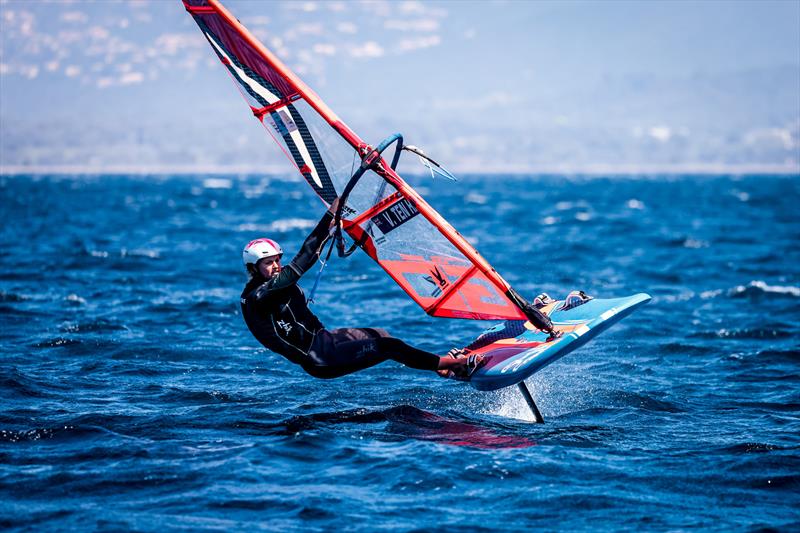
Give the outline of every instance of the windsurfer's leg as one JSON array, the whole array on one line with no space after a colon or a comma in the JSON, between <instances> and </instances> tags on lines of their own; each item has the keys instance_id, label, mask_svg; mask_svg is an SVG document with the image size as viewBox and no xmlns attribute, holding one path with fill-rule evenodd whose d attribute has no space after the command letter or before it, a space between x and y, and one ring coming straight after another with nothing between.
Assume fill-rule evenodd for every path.
<instances>
[{"instance_id":1,"label":"windsurfer's leg","mask_svg":"<svg viewBox=\"0 0 800 533\"><path fill-rule=\"evenodd\" d=\"M338 377L369 368L390 359L394 360L412 368L423 370L435 370L439 367L440 359L437 355L411 347L402 341L392 337L379 337L365 340L360 340L341 342L336 343L333 350L323 354L317 354L318 363L304 365L305 370L314 377L329 378Z\"/></svg>"},{"instance_id":2,"label":"windsurfer's leg","mask_svg":"<svg viewBox=\"0 0 800 533\"><path fill-rule=\"evenodd\" d=\"M318 334L311 348L308 361L303 366L306 372L315 377L326 379L339 377L371 367L381 363L388 359L378 348L375 341L389 334L383 330L368 328L342 328L334 330L324 330Z\"/></svg>"},{"instance_id":3,"label":"windsurfer's leg","mask_svg":"<svg viewBox=\"0 0 800 533\"><path fill-rule=\"evenodd\" d=\"M412 347L401 340L393 337L383 337L376 340L377 345L379 352L392 359L411 368L434 371L440 368L441 359L438 355Z\"/></svg>"},{"instance_id":4,"label":"windsurfer's leg","mask_svg":"<svg viewBox=\"0 0 800 533\"><path fill-rule=\"evenodd\" d=\"M331 379L341 377L377 365L388 359L378 354L373 354L358 358L358 359L348 363L341 363L329 365L319 364L309 364L303 365L304 370L309 374L315 377L323 379Z\"/></svg>"},{"instance_id":5,"label":"windsurfer's leg","mask_svg":"<svg viewBox=\"0 0 800 533\"><path fill-rule=\"evenodd\" d=\"M451 370L458 371L466 368L467 362L465 358L442 358L435 354L414 347L397 338L391 337L380 337L365 341L355 341L337 344L336 348L339 357L347 357L353 362L348 364L359 366L358 370L380 363L387 359L391 359L411 368L430 371Z\"/></svg>"},{"instance_id":6,"label":"windsurfer's leg","mask_svg":"<svg viewBox=\"0 0 800 533\"><path fill-rule=\"evenodd\" d=\"M447 371L458 371L467 367L466 359L441 358L437 355L411 346L399 339L390 336L385 331L368 328L344 328L327 332L327 339L334 339L334 342L317 342L312 349L314 361L304 365L305 370L314 377L331 378L339 377L377 365L389 358L411 368L432 371L442 370Z\"/></svg>"}]
</instances>

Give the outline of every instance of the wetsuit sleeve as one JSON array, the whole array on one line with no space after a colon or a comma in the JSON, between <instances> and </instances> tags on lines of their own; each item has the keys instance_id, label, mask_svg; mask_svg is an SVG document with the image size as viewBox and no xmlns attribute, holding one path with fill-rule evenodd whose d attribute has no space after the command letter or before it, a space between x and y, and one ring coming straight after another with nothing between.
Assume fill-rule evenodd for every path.
<instances>
[{"instance_id":1,"label":"wetsuit sleeve","mask_svg":"<svg viewBox=\"0 0 800 533\"><path fill-rule=\"evenodd\" d=\"M298 274L298 278L310 269L315 263L319 257L320 251L328 239L330 225L333 220L333 215L327 210L314 229L305 240L300 250L288 265L288 269L292 269Z\"/></svg>"},{"instance_id":2,"label":"wetsuit sleeve","mask_svg":"<svg viewBox=\"0 0 800 533\"><path fill-rule=\"evenodd\" d=\"M286 267L282 269L278 275L259 286L254 292L257 300L262 298L272 291L282 289L297 283L301 276L311 268L319 257L319 252L329 237L329 228L334 216L327 210L317 225L304 242L299 252Z\"/></svg>"}]
</instances>

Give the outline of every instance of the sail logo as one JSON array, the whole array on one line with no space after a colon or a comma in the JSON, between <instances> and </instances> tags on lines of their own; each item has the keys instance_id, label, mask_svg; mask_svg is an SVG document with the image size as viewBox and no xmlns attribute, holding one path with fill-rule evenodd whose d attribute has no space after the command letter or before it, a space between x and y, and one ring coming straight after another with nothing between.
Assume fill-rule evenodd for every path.
<instances>
[{"instance_id":1,"label":"sail logo","mask_svg":"<svg viewBox=\"0 0 800 533\"><path fill-rule=\"evenodd\" d=\"M434 267L434 270L432 271L430 276L425 276L424 279L430 283L434 285L434 290L431 294L432 297L438 297L442 294L442 290L447 287L448 283L449 283L445 276L439 271L438 267Z\"/></svg>"}]
</instances>

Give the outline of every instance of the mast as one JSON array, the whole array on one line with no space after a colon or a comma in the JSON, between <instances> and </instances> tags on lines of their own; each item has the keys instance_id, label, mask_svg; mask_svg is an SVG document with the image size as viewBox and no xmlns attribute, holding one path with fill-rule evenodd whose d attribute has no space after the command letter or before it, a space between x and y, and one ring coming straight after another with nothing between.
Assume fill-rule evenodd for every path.
<instances>
[{"instance_id":1,"label":"mast","mask_svg":"<svg viewBox=\"0 0 800 533\"><path fill-rule=\"evenodd\" d=\"M412 188L381 158L382 168L381 176L413 203L420 213L504 295L516 306L522 316L526 318L536 327L551 334L551 338L556 337L550 319L529 303L491 266L463 236L434 209ZM269 50L217 0L207 0L208 6L193 6L184 0L184 6L189 13L198 14L214 12L222 18L273 69L334 129L358 152L371 151L370 147L333 112L316 93Z\"/></svg>"}]
</instances>

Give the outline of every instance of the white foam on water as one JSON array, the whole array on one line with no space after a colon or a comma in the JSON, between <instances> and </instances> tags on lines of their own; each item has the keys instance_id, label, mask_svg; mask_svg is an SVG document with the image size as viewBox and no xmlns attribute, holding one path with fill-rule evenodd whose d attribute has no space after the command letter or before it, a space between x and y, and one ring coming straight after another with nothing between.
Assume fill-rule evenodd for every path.
<instances>
[{"instance_id":1,"label":"white foam on water","mask_svg":"<svg viewBox=\"0 0 800 533\"><path fill-rule=\"evenodd\" d=\"M501 400L490 412L494 415L528 421L535 422L533 415L524 398L516 387L508 387L499 392Z\"/></svg>"},{"instance_id":2,"label":"white foam on water","mask_svg":"<svg viewBox=\"0 0 800 533\"><path fill-rule=\"evenodd\" d=\"M683 242L683 247L693 249L698 249L705 248L709 247L709 243L705 241L689 238L688 238Z\"/></svg>"},{"instance_id":3,"label":"white foam on water","mask_svg":"<svg viewBox=\"0 0 800 533\"><path fill-rule=\"evenodd\" d=\"M225 178L205 178L202 183L203 187L207 189L232 189L232 180Z\"/></svg>"},{"instance_id":4,"label":"white foam on water","mask_svg":"<svg viewBox=\"0 0 800 533\"><path fill-rule=\"evenodd\" d=\"M488 197L484 195L477 193L472 192L467 195L465 199L467 202L482 205L488 203Z\"/></svg>"},{"instance_id":5,"label":"white foam on water","mask_svg":"<svg viewBox=\"0 0 800 533\"><path fill-rule=\"evenodd\" d=\"M150 258L155 259L160 257L160 252L156 250L148 249L136 249L128 250L124 248L119 252L122 257L146 257Z\"/></svg>"},{"instance_id":6,"label":"white foam on water","mask_svg":"<svg viewBox=\"0 0 800 533\"><path fill-rule=\"evenodd\" d=\"M313 220L296 218L291 218L287 219L281 219L273 221L268 227L269 231L286 232L296 229L309 229L314 227L317 222Z\"/></svg>"},{"instance_id":7,"label":"white foam on water","mask_svg":"<svg viewBox=\"0 0 800 533\"><path fill-rule=\"evenodd\" d=\"M639 200L637 199L629 199L626 204L627 207L631 209L644 210L645 208L645 204Z\"/></svg>"},{"instance_id":8,"label":"white foam on water","mask_svg":"<svg viewBox=\"0 0 800 533\"><path fill-rule=\"evenodd\" d=\"M82 304L86 304L87 303L85 299L81 297L76 294L70 294L65 297L66 302L67 301L74 302Z\"/></svg>"},{"instance_id":9,"label":"white foam on water","mask_svg":"<svg viewBox=\"0 0 800 533\"><path fill-rule=\"evenodd\" d=\"M736 190L732 190L731 194L742 202L748 202L750 198L750 197L749 193L741 191Z\"/></svg>"},{"instance_id":10,"label":"white foam on water","mask_svg":"<svg viewBox=\"0 0 800 533\"><path fill-rule=\"evenodd\" d=\"M733 293L738 294L744 292L749 288L757 288L767 293L784 294L790 295L796 297L800 297L800 287L790 286L769 285L765 282L761 280L755 280L750 282L747 286L740 285L734 288Z\"/></svg>"},{"instance_id":11,"label":"white foam on water","mask_svg":"<svg viewBox=\"0 0 800 533\"><path fill-rule=\"evenodd\" d=\"M676 302L687 301L693 298L696 294L692 291L688 290L674 295L667 295L655 296L656 301L672 302Z\"/></svg>"},{"instance_id":12,"label":"white foam on water","mask_svg":"<svg viewBox=\"0 0 800 533\"><path fill-rule=\"evenodd\" d=\"M507 418L512 418L531 422L535 422L534 417L526 401L516 385L499 390L497 394L498 401L493 405L489 406L488 413ZM528 388L533 398L537 405L541 406L540 402L542 398L546 398L549 390L549 386L547 382L537 376L527 379ZM548 416L543 412L543 416Z\"/></svg>"},{"instance_id":13,"label":"white foam on water","mask_svg":"<svg viewBox=\"0 0 800 533\"><path fill-rule=\"evenodd\" d=\"M717 290L712 290L704 291L700 293L700 298L703 299L710 299L714 298L719 295L723 292L721 289L715 289Z\"/></svg>"},{"instance_id":14,"label":"white foam on water","mask_svg":"<svg viewBox=\"0 0 800 533\"><path fill-rule=\"evenodd\" d=\"M315 226L316 221L307 219L293 218L276 220L268 224L261 224L245 223L237 226L237 231L241 231L263 233L277 232L282 233L297 229L309 229Z\"/></svg>"}]
</instances>

